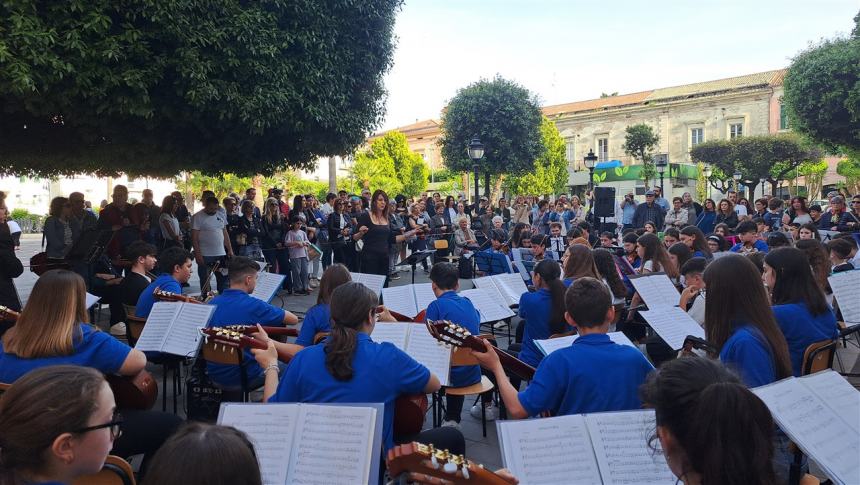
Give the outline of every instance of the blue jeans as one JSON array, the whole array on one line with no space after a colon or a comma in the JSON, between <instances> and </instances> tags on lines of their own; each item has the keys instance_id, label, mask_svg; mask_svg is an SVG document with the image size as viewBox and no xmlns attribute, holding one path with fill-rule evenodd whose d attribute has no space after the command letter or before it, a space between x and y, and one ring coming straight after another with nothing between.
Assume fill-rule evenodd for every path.
<instances>
[{"instance_id":1,"label":"blue jeans","mask_svg":"<svg viewBox=\"0 0 860 485\"><path fill-rule=\"evenodd\" d=\"M226 256L203 256L205 265L198 265L197 269L200 282L201 290L205 284L206 280L212 267L216 262L220 262L219 269L214 272L216 283L216 287L219 293L223 292L227 287L227 278L222 271L226 271Z\"/></svg>"}]
</instances>

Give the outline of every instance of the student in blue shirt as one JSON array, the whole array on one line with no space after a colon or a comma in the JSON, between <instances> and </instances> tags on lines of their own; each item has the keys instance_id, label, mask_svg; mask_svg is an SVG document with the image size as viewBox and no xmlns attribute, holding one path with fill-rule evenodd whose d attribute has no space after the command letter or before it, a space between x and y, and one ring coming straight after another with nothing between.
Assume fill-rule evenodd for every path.
<instances>
[{"instance_id":1,"label":"student in blue shirt","mask_svg":"<svg viewBox=\"0 0 860 485\"><path fill-rule=\"evenodd\" d=\"M230 325L258 323L265 326L275 326L294 325L299 321L294 314L269 304L250 295L255 289L260 267L258 263L249 258L241 256L233 256L228 265L229 287L209 302L216 307L207 326L214 328ZM242 366L211 363L207 363L207 373L214 383L220 387L230 390L242 390ZM264 378L262 369L257 364L250 351L246 350L245 357L247 361L244 367L248 388L253 389L262 385ZM276 346L291 355L302 349L290 343L275 342Z\"/></svg>"},{"instance_id":2,"label":"student in blue shirt","mask_svg":"<svg viewBox=\"0 0 860 485\"><path fill-rule=\"evenodd\" d=\"M561 260L563 276L563 284L568 288L577 278L586 277L590 277L600 279L600 274L597 268L591 249L583 244L573 244L568 249Z\"/></svg>"},{"instance_id":3,"label":"student in blue shirt","mask_svg":"<svg viewBox=\"0 0 860 485\"><path fill-rule=\"evenodd\" d=\"M697 226L687 226L680 230L680 241L689 247L692 252L692 257L702 257L708 260L712 259L712 253L708 247L707 240L703 232Z\"/></svg>"},{"instance_id":4,"label":"student in blue shirt","mask_svg":"<svg viewBox=\"0 0 860 485\"><path fill-rule=\"evenodd\" d=\"M483 251L481 252L493 255L501 255L501 257L509 259L509 255L502 251L503 246L508 239L505 231L498 229L493 229L490 234L491 246ZM498 259L489 260L489 271L485 274L490 275L508 273L510 268L510 262L499 261Z\"/></svg>"},{"instance_id":5,"label":"student in blue shirt","mask_svg":"<svg viewBox=\"0 0 860 485\"><path fill-rule=\"evenodd\" d=\"M120 426L113 395L103 375L96 370L78 366L65 365L45 367L31 372L17 381L4 395L0 403L0 445L3 465L0 469L0 484L60 485L100 471L119 433Z\"/></svg>"},{"instance_id":6,"label":"student in blue shirt","mask_svg":"<svg viewBox=\"0 0 860 485\"><path fill-rule=\"evenodd\" d=\"M535 368L544 356L533 341L547 339L552 335L565 332L569 329L564 316L564 296L566 288L560 277L561 270L558 263L549 260L545 260L538 263L534 268L532 280L537 291L524 293L520 298L518 311L520 317L523 321L524 329L522 347L519 353L519 359ZM512 350L517 350L515 346Z\"/></svg>"},{"instance_id":7,"label":"student in blue shirt","mask_svg":"<svg viewBox=\"0 0 860 485\"><path fill-rule=\"evenodd\" d=\"M147 318L155 302L153 292L157 289L178 294L182 294L182 285L188 282L192 273L192 254L179 246L165 249L159 256L158 263L161 275L149 284L139 296L135 310L135 317Z\"/></svg>"},{"instance_id":8,"label":"student in blue shirt","mask_svg":"<svg viewBox=\"0 0 860 485\"><path fill-rule=\"evenodd\" d=\"M598 279L586 277L577 279L567 291L564 300L566 310L564 317L567 323L577 328L579 336L570 347L555 351L541 361L531 382L525 390L520 392L511 384L497 356L487 344L487 352L471 352L484 368L492 371L496 378L501 396L511 417L518 419L535 416L547 411L556 416L598 412L638 409L641 405L637 391L653 368L637 348L613 343L606 334L615 315L609 291L604 283Z\"/></svg>"},{"instance_id":9,"label":"student in blue shirt","mask_svg":"<svg viewBox=\"0 0 860 485\"><path fill-rule=\"evenodd\" d=\"M788 247L776 249L767 254L764 260L764 271L762 278L766 286L770 290L775 318L787 342L794 376L801 376L803 356L807 347L813 343L835 339L838 335L836 319L813 275L807 257L800 249Z\"/></svg>"},{"instance_id":10,"label":"student in blue shirt","mask_svg":"<svg viewBox=\"0 0 860 485\"><path fill-rule=\"evenodd\" d=\"M426 320L447 320L457 323L474 335L478 335L480 331L480 316L470 300L458 295L459 285L459 276L457 267L450 263L441 262L433 265L430 275L432 288L437 299L429 304L426 313ZM481 379L480 365L452 367L449 381L451 387L463 387L478 383ZM442 426L458 427L461 419L464 396L455 396L449 395L445 397L447 403L445 417ZM492 402L492 392L482 396L482 400L485 405ZM491 411L490 418L495 419L495 414Z\"/></svg>"},{"instance_id":11,"label":"student in blue shirt","mask_svg":"<svg viewBox=\"0 0 860 485\"><path fill-rule=\"evenodd\" d=\"M88 315L85 300L86 291L84 281L78 274L67 270L53 270L45 273L37 280L27 304L13 327L5 333L0 343L0 382L12 384L31 371L48 366L71 365L93 368L105 374L117 374L123 376L135 376L146 367L145 355L88 324ZM144 467L151 456L176 428L182 420L173 414L150 411L136 411L123 409L126 424L125 433L114 442L113 454L125 457L141 453L145 454Z\"/></svg>"},{"instance_id":12,"label":"student in blue shirt","mask_svg":"<svg viewBox=\"0 0 860 485\"><path fill-rule=\"evenodd\" d=\"M317 303L306 312L302 322L300 332L295 344L302 347L307 347L314 344L314 337L320 333L327 333L331 331L330 321L331 317L330 304L332 291L341 285L351 281L351 276L347 267L339 263L335 263L326 269L321 278Z\"/></svg>"},{"instance_id":13,"label":"student in blue shirt","mask_svg":"<svg viewBox=\"0 0 860 485\"><path fill-rule=\"evenodd\" d=\"M751 221L743 221L736 228L736 234L740 242L737 243L730 249L732 252L746 254L756 252L767 252L769 249L766 243L758 238L758 228L756 223Z\"/></svg>"},{"instance_id":14,"label":"student in blue shirt","mask_svg":"<svg viewBox=\"0 0 860 485\"><path fill-rule=\"evenodd\" d=\"M268 402L339 403L384 403L383 440L385 452L394 446L394 402L401 395L432 393L440 389L440 380L426 368L390 343L374 343L370 335L378 318L394 321L387 311L377 315L378 297L372 290L357 282L348 282L335 289L331 298L332 333L323 345L309 346L294 356L279 383L278 378L277 352L272 342L266 350L253 349L256 359L265 372L264 399ZM465 447L461 433L452 427L421 432L414 440L421 442L432 442L439 449L446 448L455 453L463 453ZM435 439L440 436L452 439Z\"/></svg>"}]
</instances>

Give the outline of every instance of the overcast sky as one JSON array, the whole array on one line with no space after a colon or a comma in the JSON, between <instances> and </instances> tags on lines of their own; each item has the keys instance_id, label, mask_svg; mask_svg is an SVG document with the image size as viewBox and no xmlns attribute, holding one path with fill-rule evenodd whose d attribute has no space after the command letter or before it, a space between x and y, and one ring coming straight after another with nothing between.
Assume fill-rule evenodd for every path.
<instances>
[{"instance_id":1,"label":"overcast sky","mask_svg":"<svg viewBox=\"0 0 860 485\"><path fill-rule=\"evenodd\" d=\"M481 78L492 78L496 73L521 84L539 96L542 106L596 98L603 92L621 94L788 67L791 57L815 40L849 33L860 5L857 0L720 0L716 1L668 0L639 1L633 0L407 0L397 18L395 63L385 82L388 90L387 115L382 128L391 128L438 116L441 109L457 90Z\"/></svg>"}]
</instances>

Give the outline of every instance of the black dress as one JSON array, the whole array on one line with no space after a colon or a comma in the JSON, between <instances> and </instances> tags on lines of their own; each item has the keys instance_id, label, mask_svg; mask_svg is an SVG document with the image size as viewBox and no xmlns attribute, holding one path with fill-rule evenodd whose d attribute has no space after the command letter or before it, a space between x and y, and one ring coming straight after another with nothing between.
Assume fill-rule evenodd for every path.
<instances>
[{"instance_id":1,"label":"black dress","mask_svg":"<svg viewBox=\"0 0 860 485\"><path fill-rule=\"evenodd\" d=\"M358 217L357 229L363 226L368 227L368 231L362 238L363 244L363 248L360 254L360 263L359 272L386 276L386 286L389 267L388 257L390 245L396 241L396 234L391 228L390 224L377 225L373 223L369 213L365 212Z\"/></svg>"}]
</instances>

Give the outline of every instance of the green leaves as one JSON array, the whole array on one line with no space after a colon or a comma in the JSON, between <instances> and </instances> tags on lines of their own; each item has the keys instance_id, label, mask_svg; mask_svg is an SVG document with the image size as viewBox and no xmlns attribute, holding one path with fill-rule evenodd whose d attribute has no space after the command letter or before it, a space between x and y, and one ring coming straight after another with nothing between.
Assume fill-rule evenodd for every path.
<instances>
[{"instance_id":1,"label":"green leaves","mask_svg":"<svg viewBox=\"0 0 860 485\"><path fill-rule=\"evenodd\" d=\"M625 153L641 163L647 162L651 160L653 150L659 142L659 136L655 133L650 125L642 123L626 127L625 141L622 147Z\"/></svg>"},{"instance_id":2,"label":"green leaves","mask_svg":"<svg viewBox=\"0 0 860 485\"><path fill-rule=\"evenodd\" d=\"M368 149L357 154L353 168L353 173L359 183L360 187L375 188L380 188L384 190L392 197L397 194L403 194L409 196L415 196L427 188L429 173L429 168L420 155L411 151L404 134L398 131L391 131L373 141Z\"/></svg>"},{"instance_id":3,"label":"green leaves","mask_svg":"<svg viewBox=\"0 0 860 485\"><path fill-rule=\"evenodd\" d=\"M532 194L556 194L563 193L568 181L568 177L565 144L554 123L543 116L540 127L541 139L544 149L539 157L534 161L531 170L521 175L515 175L507 180L508 187L515 193L521 194L525 193Z\"/></svg>"}]
</instances>

